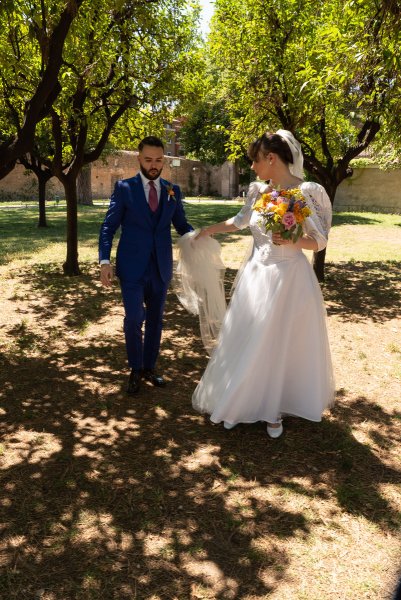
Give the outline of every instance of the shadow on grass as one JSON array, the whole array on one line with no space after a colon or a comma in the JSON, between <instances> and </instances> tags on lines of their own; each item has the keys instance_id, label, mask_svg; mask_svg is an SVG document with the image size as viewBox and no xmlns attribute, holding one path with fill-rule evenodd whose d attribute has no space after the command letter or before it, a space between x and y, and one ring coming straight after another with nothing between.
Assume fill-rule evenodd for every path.
<instances>
[{"instance_id":1,"label":"shadow on grass","mask_svg":"<svg viewBox=\"0 0 401 600\"><path fill-rule=\"evenodd\" d=\"M253 593L262 598L274 590L290 569L290 560L280 540L290 543L291 538L309 538L313 524L302 512L286 509L252 495L246 511L226 503L227 493L241 492L244 487L275 486L308 496L337 497L339 510L361 515L384 528L394 529L399 517L379 492L382 483L401 483L401 474L385 466L367 447L357 442L343 419L352 415L358 403L341 410L337 420L314 424L288 419L285 436L272 447L261 426L240 426L228 433L189 412L183 391L189 399L193 383L180 379L180 392L147 390L133 402L119 393L94 395L81 384L88 358L102 363L102 353L90 346L80 369L80 378L74 381L68 377L77 370L69 368L66 354L64 370L41 360L18 360L12 365L3 358L2 373L9 373L1 388L13 387L3 398L7 416L6 427L19 453L2 472L5 561L8 571L2 585L5 598L36 598L40 588L68 598L123 598L159 596L189 598L196 589L214 589L213 598L240 598ZM391 416L374 408L374 422L391 430ZM115 380L112 373L101 375L105 388ZM26 394L24 377L28 377L34 392ZM258 550L257 541L268 538L269 546ZM185 370L185 364L176 362L176 376ZM305 487L291 480L302 477L309 480ZM266 584L261 573L270 573L270 585ZM203 460L193 463L198 454Z\"/></svg>"},{"instance_id":2,"label":"shadow on grass","mask_svg":"<svg viewBox=\"0 0 401 600\"><path fill-rule=\"evenodd\" d=\"M45 329L53 329L48 323L60 310L63 315L63 326L74 331L83 331L90 323L97 322L100 316L104 315L112 305L117 305L122 301L117 279L114 286L108 290L102 287L99 280L99 272L97 264L90 265L86 264L81 264L81 275L77 277L67 277L63 274L60 264L56 263L36 264L30 269L21 273L21 279L26 290L25 295L27 299L32 291L40 296L42 302L29 308L32 312L37 314ZM17 299L24 299L24 293L19 290Z\"/></svg>"},{"instance_id":3,"label":"shadow on grass","mask_svg":"<svg viewBox=\"0 0 401 600\"><path fill-rule=\"evenodd\" d=\"M359 262L330 263L326 264L326 280L322 290L328 306L328 313L338 315L344 320L364 320L369 319L375 322L382 322L388 319L393 319L399 317L401 294L401 264L395 261L379 262Z\"/></svg>"},{"instance_id":4,"label":"shadow on grass","mask_svg":"<svg viewBox=\"0 0 401 600\"><path fill-rule=\"evenodd\" d=\"M347 213L335 213L334 211L333 215L332 226L351 225L370 225L381 224L381 219L370 216L365 216L361 214Z\"/></svg>"},{"instance_id":5,"label":"shadow on grass","mask_svg":"<svg viewBox=\"0 0 401 600\"><path fill-rule=\"evenodd\" d=\"M264 594L273 589L260 581L252 582L261 564L268 560L279 581L288 562L285 552L276 548L266 556L251 547L255 532L242 530L235 513L226 508L224 494L213 489L213 481L220 472L219 459L227 460L231 465L232 444L227 449L230 455L220 457L218 445L222 440L221 432L210 430L186 413L188 406L182 402L183 385L189 396L190 381L180 378L180 389L162 390L147 389L134 401L119 392L97 396L81 383L90 374L96 377L95 366L104 364L103 350L91 345L79 361L79 379L72 376L77 373L75 347L53 360L2 357L2 383L5 418L5 433L16 451L7 463L9 444L4 447L5 467L2 472L3 504L5 508L3 534L6 572L0 588L6 598L36 598L41 590L71 598L145 598L157 593L167 597L190 598L195 587L213 585L215 598L242 597L241 589L251 589L235 572L239 567L252 589ZM303 515L256 504L259 519L281 523L276 537L307 534L308 528ZM191 455L201 447L209 447L211 463L191 469ZM110 370L101 376L104 388L114 383L114 375ZM186 369L178 361L176 377Z\"/></svg>"},{"instance_id":6,"label":"shadow on grass","mask_svg":"<svg viewBox=\"0 0 401 600\"><path fill-rule=\"evenodd\" d=\"M68 337L71 327L81 327L81 317L95 321L107 312L109 302L119 302L117 296L104 294L94 283L95 271L89 271L80 278L64 278L35 271L30 281L33 292L44 299L43 311L36 309L44 324L51 313L65 308L64 349L53 352L50 332L44 327L41 351L32 352L29 344L19 346L20 351L1 354L0 387L4 434L1 469L3 570L0 593L9 600L33 599L45 594L79 600L107 598L176 598L205 597L219 599L269 596L290 574L291 560L286 547L292 541L309 539L315 520L299 509L285 507L277 494L268 502L257 493L261 486L334 502L335 510L358 514L386 530L394 530L400 517L380 492L383 483L401 483L401 473L387 466L369 447L356 441L348 423L367 419L374 430L379 425L389 444L397 444L394 417L362 397L347 406L338 405L332 415L319 424L288 418L284 437L274 441L268 440L263 425L239 426L229 432L191 411L190 397L207 361L197 337L198 322L179 308L171 292L166 306L167 335L163 343L160 364L171 384L160 390L144 385L139 397L126 397L121 369L126 357L121 333L79 343ZM249 491L247 506L227 501L229 497L243 494L245 488Z\"/></svg>"}]
</instances>

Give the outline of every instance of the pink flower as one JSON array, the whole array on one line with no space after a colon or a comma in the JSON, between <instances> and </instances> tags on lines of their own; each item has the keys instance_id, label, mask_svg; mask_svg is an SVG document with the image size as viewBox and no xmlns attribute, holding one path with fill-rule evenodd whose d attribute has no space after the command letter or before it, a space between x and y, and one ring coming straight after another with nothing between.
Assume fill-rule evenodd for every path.
<instances>
[{"instance_id":1,"label":"pink flower","mask_svg":"<svg viewBox=\"0 0 401 600\"><path fill-rule=\"evenodd\" d=\"M290 212L286 212L283 216L282 219L282 223L287 231L290 229L296 224L296 220L294 214Z\"/></svg>"}]
</instances>

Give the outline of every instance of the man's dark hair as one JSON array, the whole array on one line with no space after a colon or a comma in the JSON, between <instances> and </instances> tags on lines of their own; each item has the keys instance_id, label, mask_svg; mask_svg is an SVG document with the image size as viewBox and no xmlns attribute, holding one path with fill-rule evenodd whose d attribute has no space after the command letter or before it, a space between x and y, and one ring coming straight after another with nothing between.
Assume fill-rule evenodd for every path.
<instances>
[{"instance_id":1,"label":"man's dark hair","mask_svg":"<svg viewBox=\"0 0 401 600\"><path fill-rule=\"evenodd\" d=\"M148 136L144 138L143 138L139 144L138 147L139 152L140 152L144 149L143 148L145 145L150 146L159 147L163 149L164 152L164 145L161 139L155 136Z\"/></svg>"}]
</instances>

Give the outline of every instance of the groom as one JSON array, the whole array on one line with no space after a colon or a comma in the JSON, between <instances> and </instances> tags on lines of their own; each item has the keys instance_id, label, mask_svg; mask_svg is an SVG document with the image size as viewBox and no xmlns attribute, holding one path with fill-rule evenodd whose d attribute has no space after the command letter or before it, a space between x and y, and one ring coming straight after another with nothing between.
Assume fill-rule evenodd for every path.
<instances>
[{"instance_id":1,"label":"groom","mask_svg":"<svg viewBox=\"0 0 401 600\"><path fill-rule=\"evenodd\" d=\"M140 171L136 176L116 183L108 211L100 231L99 246L100 276L102 284L107 287L112 284L113 274L110 258L113 237L121 225L121 234L116 257L116 274L120 281L125 312L124 329L128 361L131 371L127 390L127 394L138 394L142 377L158 387L164 387L165 379L155 373L154 369L160 346L163 313L167 290L172 274L172 254L171 223L180 236L194 229L187 221L181 199L180 187L160 178L164 162L164 144L158 137L147 136L138 145ZM142 325L145 320L144 340L142 338Z\"/></svg>"}]
</instances>

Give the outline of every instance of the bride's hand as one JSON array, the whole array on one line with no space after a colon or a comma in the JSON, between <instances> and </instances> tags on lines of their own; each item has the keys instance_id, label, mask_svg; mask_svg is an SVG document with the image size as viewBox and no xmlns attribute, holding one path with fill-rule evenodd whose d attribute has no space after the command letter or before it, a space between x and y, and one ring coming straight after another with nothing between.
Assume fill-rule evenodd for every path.
<instances>
[{"instance_id":1,"label":"bride's hand","mask_svg":"<svg viewBox=\"0 0 401 600\"><path fill-rule=\"evenodd\" d=\"M290 240L283 238L279 232L276 232L272 233L272 240L275 245L287 245L293 243L292 240Z\"/></svg>"},{"instance_id":2,"label":"bride's hand","mask_svg":"<svg viewBox=\"0 0 401 600\"><path fill-rule=\"evenodd\" d=\"M207 230L209 229L206 227L203 228L202 227L194 238L196 240L210 235Z\"/></svg>"}]
</instances>

